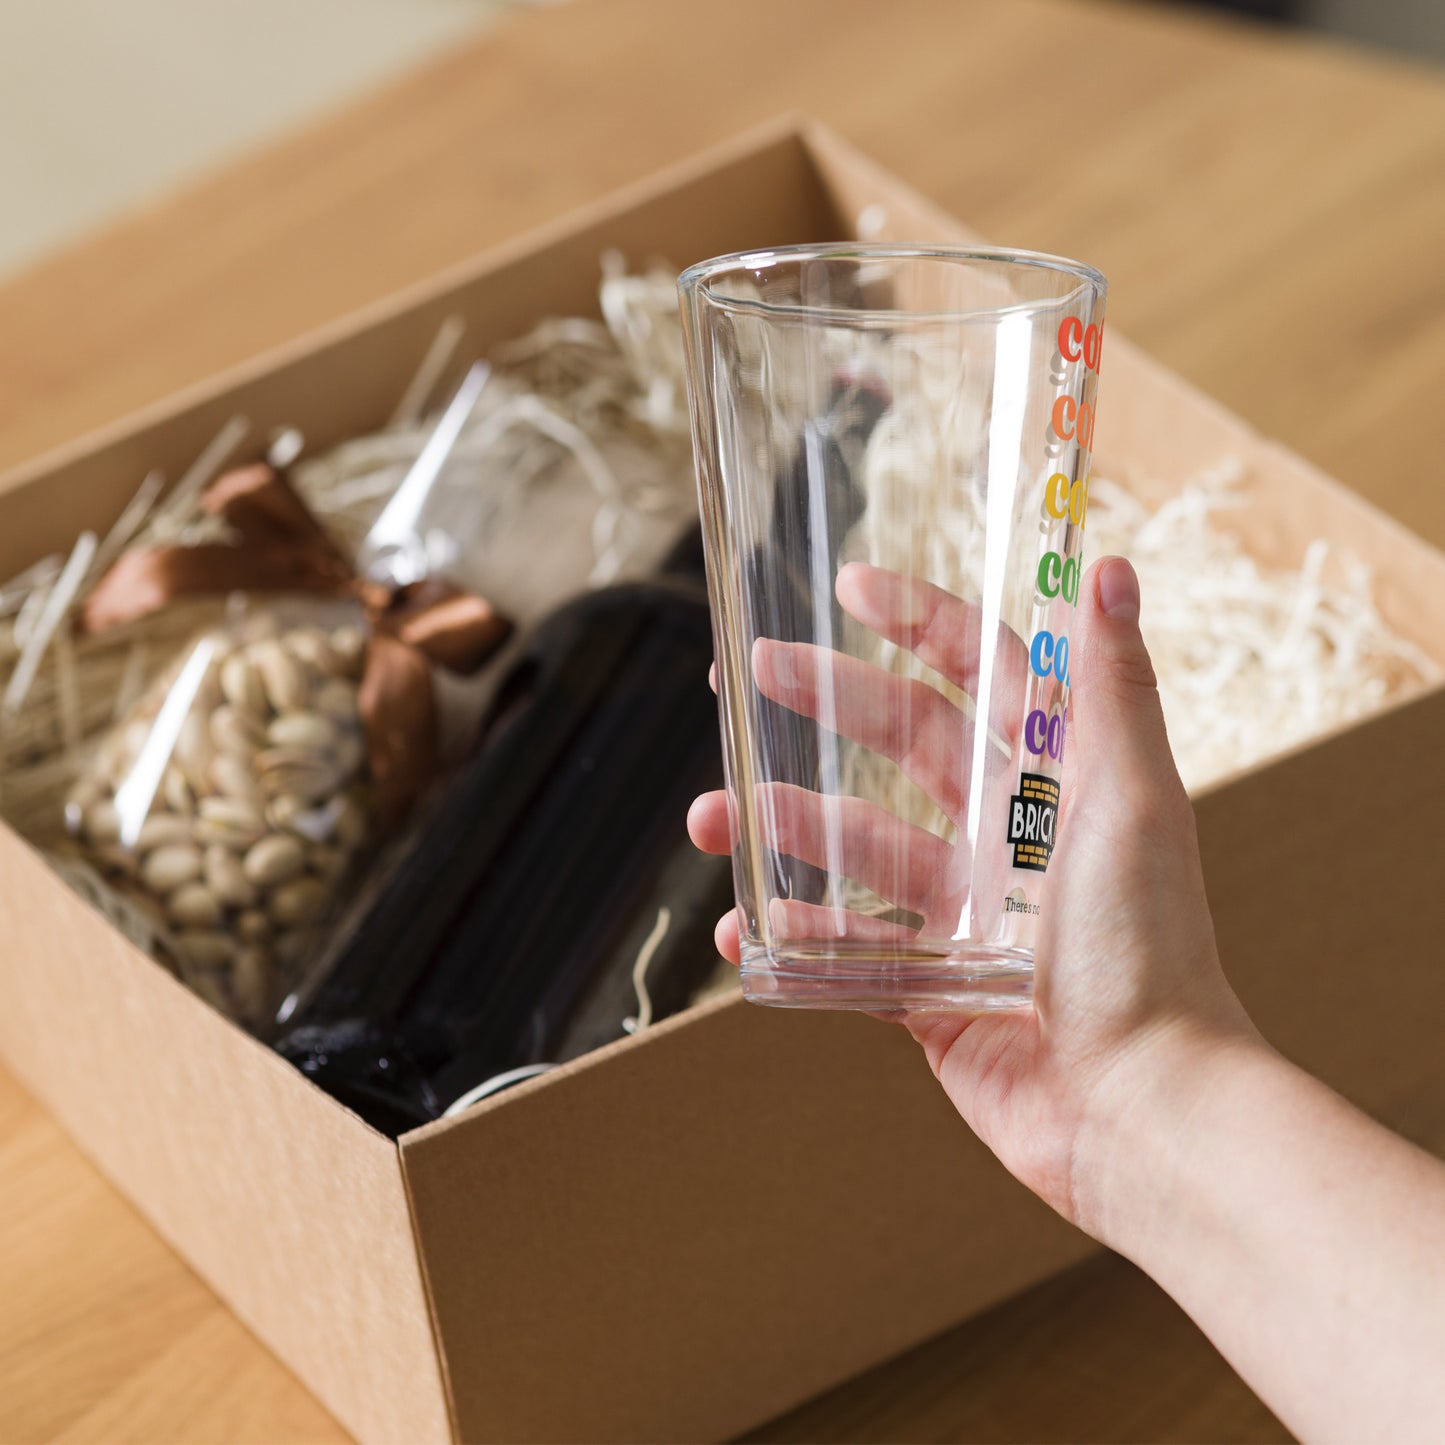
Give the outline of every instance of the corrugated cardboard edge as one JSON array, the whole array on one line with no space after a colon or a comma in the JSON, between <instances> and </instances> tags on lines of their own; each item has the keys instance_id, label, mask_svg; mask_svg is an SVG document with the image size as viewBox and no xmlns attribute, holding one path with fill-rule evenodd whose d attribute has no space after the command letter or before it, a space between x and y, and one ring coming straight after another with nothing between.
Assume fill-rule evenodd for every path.
<instances>
[{"instance_id":1,"label":"corrugated cardboard edge","mask_svg":"<svg viewBox=\"0 0 1445 1445\"><path fill-rule=\"evenodd\" d=\"M288 1064L223 1020L76 898L39 855L0 828L0 1000L0 1055L114 1183L126 1193L253 1331L296 1371L349 1430L373 1440L446 1440L450 1434L432 1326L396 1147L300 1078Z\"/></svg>"},{"instance_id":2,"label":"corrugated cardboard edge","mask_svg":"<svg viewBox=\"0 0 1445 1445\"><path fill-rule=\"evenodd\" d=\"M556 1201L533 1190L576 1143L579 1158L597 1162L595 1225L624 1224L635 1234L655 1226L666 1258L649 1257L652 1325L700 1312L665 1279L667 1259L705 1263L726 1293L728 1262L754 1241L727 1236L702 1253L673 1237L677 1220L644 1194L641 1216L628 1192L627 1164L667 1170L647 1127L650 1098L685 1145L689 1107L728 1087L728 1069L790 1085L822 1142L777 1159L776 1178L853 1184L877 1198L878 1178L858 1175L859 1159L884 1160L909 1191L957 1167L952 1196L929 1191L918 1225L948 1243L971 1209L988 1206L983 1239L1001 1257L984 1272L1004 1295L1057 1268L1090 1247L1027 1199L963 1135L905 1039L864 1020L785 1017L726 1002L581 1061L572 1070L404 1141L406 1188L394 1149L209 1012L87 910L10 834L0 831L0 928L13 929L15 953L0 960L7 995L19 1006L0 1019L0 1051L240 1313L355 1431L374 1439L440 1437L448 1430L437 1353L425 1342L458 1297L476 1307L461 1332L441 1330L461 1375L484 1363L479 1380L451 1381L465 1395L452 1427L465 1435L504 1434L498 1423L533 1402L513 1435L696 1434L703 1418L728 1434L998 1298L931 1268L917 1308L859 1324L856 1297L828 1300L831 1328L804 1370L771 1374L775 1362L745 1358L730 1378L723 1359L675 1353L686 1345L658 1339L659 1359L687 1364L715 1391L689 1414L695 1392L654 1397L641 1422L627 1336L602 1340L597 1365L615 1364L613 1384L631 1379L631 1395L585 1389L571 1366L600 1349L594 1338L558 1334L571 1357L537 1339L514 1369L518 1326L543 1319L588 1241L559 1235L563 1259L536 1280L523 1268L527 1251L552 1245ZM1344 856L1364 825L1394 830L1420 857L1439 847L1419 808L1407 821L1387 784L1414 757L1431 757L1445 728L1439 693L1249 772L1266 773L1257 799L1226 785L1197 801L1211 888L1229 900L1220 937L1244 961L1237 981L1265 1018L1279 1018L1306 1059L1324 1039L1345 1058L1316 1065L1370 1107L1390 1117L1401 1099L1429 1099L1431 1083L1409 1059L1431 1049L1440 969L1430 974L1445 893L1416 899L1377 934L1397 951L1414 950L1397 989L1409 1016L1389 1039L1375 1027L1342 1035L1339 1018L1313 1011L1310 982L1336 1006L1365 943L1342 914L1349 897L1324 866L1275 874L1261 809L1303 807L1318 824L1308 848L1335 848ZM0 480L8 522L25 535L56 485L118 507L162 440L179 457L229 408L237 389L246 403L260 399L260 420L296 377L312 386L345 353L346 384L363 384L380 334L416 342L450 301L477 279L697 184L714 164L743 165L756 155L805 157L845 214L881 199L886 204L884 235L906 240L973 235L820 126L785 118L12 472ZM1113 337L1108 346L1100 444L1172 474L1223 439L1246 446L1272 486L1324 507L1326 522L1374 542L1379 558L1403 557L1402 596L1436 596L1442 558L1403 528L1270 442L1264 442L1234 416ZM256 1280L237 1269L233 1242L267 1218L270 1198L244 1177L295 1178L308 1149L327 1162L276 1226L284 1236ZM666 1197L712 1218L714 1160L688 1158ZM863 1100L863 1149L835 1131L861 1077L883 1081L882 1095ZM723 1141L749 1159L759 1141L745 1134L748 1104L761 1108L772 1094L743 1092ZM231 1094L260 1120L296 1115L299 1134L272 1141L261 1125L217 1105ZM625 1302L636 1278L615 1279L601 1253L593 1318L606 1317L607 1293ZM309 1290L326 1318L278 1321L277 1303ZM356 1331L331 1312L358 1287L372 1327ZM763 1279L793 1283L819 1278L782 1254ZM1374 780L1364 794L1341 788L1340 806L1320 805L1338 785L1337 768ZM733 1230L756 1206L736 1180L721 1195L738 1203L723 1229ZM55 1002L90 992L73 1027L56 1027ZM318 1237L339 1208L359 1220L340 1242ZM430 1298L422 1298L411 1226L429 1257ZM1395 875L1377 858L1360 870L1372 887L1385 889ZM1282 960L1294 928L1303 928L1313 953ZM962 1150L957 1158L920 1160L910 1151L924 1144ZM1163 398L1179 429L1169 435L1148 416ZM1263 548L1288 552L1300 540L1289 527ZM941 1218L940 1201L967 1195L963 1215ZM522 1148L528 1129L551 1138L550 1151ZM347 1278L352 1269L396 1282L377 1288ZM507 1241L499 1252L473 1225L489 1223ZM446 1182L481 1178L480 1193L457 1194ZM644 1110L637 1128L602 1105ZM1269 907L1255 907L1263 879L1277 883ZM337 1200L334 1181L358 1185L356 1200ZM196 1172L195 1159L221 1158L226 1168ZM756 1349L788 1349L789 1340L748 1341ZM499 1160L516 1163L491 1192ZM274 1258L300 1260L278 1280ZM888 1280L857 1281L890 1298ZM825 1241L821 1258L836 1260L840 1241ZM93 1053L100 1062L78 1072L73 1061ZM679 1069L692 1083L674 1098ZM201 1093L185 1088L204 1069Z\"/></svg>"}]
</instances>

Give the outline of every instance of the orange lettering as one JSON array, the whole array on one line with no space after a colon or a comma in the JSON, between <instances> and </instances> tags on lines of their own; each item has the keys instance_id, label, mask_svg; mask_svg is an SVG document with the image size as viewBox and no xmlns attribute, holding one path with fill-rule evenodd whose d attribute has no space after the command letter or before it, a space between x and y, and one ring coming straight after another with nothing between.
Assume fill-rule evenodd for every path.
<instances>
[{"instance_id":1,"label":"orange lettering","mask_svg":"<svg viewBox=\"0 0 1445 1445\"><path fill-rule=\"evenodd\" d=\"M1058 335L1058 344L1061 355L1067 361L1078 361L1083 353L1081 348L1085 333L1080 318L1068 315L1061 324Z\"/></svg>"}]
</instances>

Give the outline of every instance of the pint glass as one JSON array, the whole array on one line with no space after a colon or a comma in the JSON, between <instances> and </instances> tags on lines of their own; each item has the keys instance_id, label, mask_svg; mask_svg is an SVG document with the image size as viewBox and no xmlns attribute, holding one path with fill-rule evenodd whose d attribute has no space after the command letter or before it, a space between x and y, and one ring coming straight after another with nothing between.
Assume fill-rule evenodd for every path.
<instances>
[{"instance_id":1,"label":"pint glass","mask_svg":"<svg viewBox=\"0 0 1445 1445\"><path fill-rule=\"evenodd\" d=\"M1049 906L1049 862L1057 839L1061 768L1068 743L1070 630L1080 583L1106 286L1096 269L1058 257L986 248L838 244L731 255L690 267L679 280L711 606L745 994L757 1003L828 1008L985 1010L1031 1002L1035 944Z\"/></svg>"}]
</instances>

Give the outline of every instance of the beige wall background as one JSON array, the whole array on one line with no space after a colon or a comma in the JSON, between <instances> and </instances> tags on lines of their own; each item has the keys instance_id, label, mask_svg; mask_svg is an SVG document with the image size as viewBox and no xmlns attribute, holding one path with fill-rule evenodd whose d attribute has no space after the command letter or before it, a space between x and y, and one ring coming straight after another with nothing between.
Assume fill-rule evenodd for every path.
<instances>
[{"instance_id":1,"label":"beige wall background","mask_svg":"<svg viewBox=\"0 0 1445 1445\"><path fill-rule=\"evenodd\" d=\"M138 206L490 25L520 0L0 0L0 275L91 229L119 211Z\"/></svg>"}]
</instances>

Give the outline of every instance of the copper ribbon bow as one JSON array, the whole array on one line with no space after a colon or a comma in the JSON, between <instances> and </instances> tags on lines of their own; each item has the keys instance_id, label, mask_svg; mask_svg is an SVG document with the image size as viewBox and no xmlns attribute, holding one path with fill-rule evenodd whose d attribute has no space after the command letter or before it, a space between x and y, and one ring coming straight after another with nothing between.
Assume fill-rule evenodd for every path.
<instances>
[{"instance_id":1,"label":"copper ribbon bow","mask_svg":"<svg viewBox=\"0 0 1445 1445\"><path fill-rule=\"evenodd\" d=\"M225 520L239 536L236 543L154 547L124 553L94 587L83 605L80 628L92 634L155 613L177 598L235 591L305 593L358 599L372 628L357 698L370 770L382 819L396 821L437 772L437 718L429 665L471 675L508 636L513 626L483 599L444 581L430 579L398 588L360 578L279 471L260 462L222 474L202 494L202 509Z\"/></svg>"}]
</instances>

